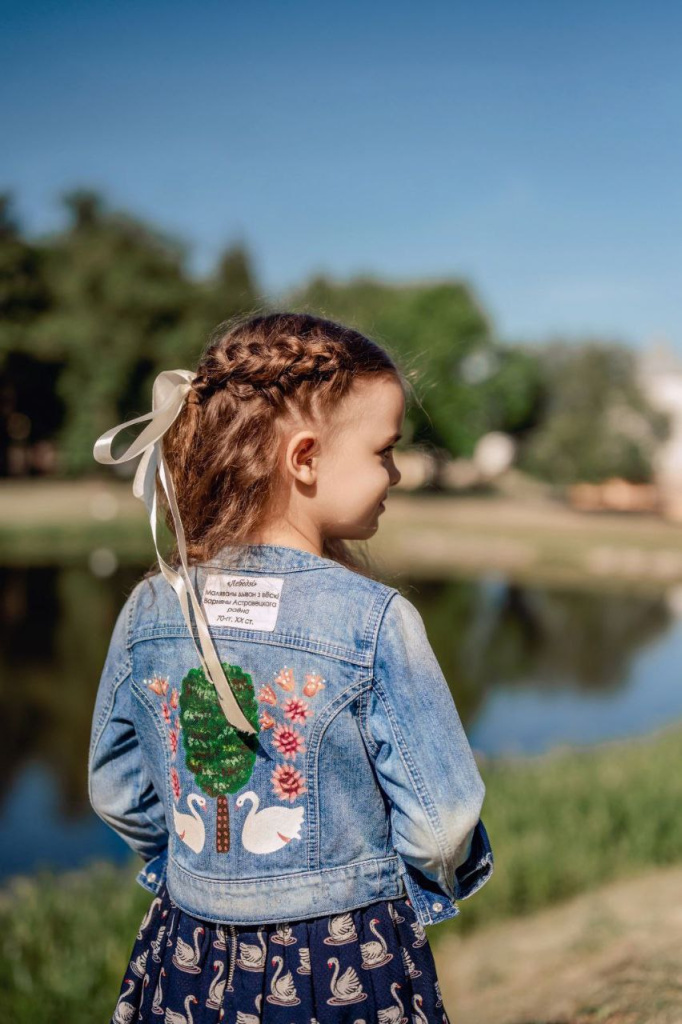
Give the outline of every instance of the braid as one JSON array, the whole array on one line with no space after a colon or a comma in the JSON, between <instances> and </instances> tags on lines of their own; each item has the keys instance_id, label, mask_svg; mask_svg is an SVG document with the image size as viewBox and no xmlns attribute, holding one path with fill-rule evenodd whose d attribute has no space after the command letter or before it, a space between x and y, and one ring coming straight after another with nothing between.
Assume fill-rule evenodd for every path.
<instances>
[{"instance_id":1,"label":"braid","mask_svg":"<svg viewBox=\"0 0 682 1024\"><path fill-rule=\"evenodd\" d=\"M295 411L305 416L331 413L359 378L393 376L407 392L410 383L385 349L352 328L310 314L272 313L222 322L211 334L196 371L184 409L163 436L164 454L173 479L190 562L212 558L217 551L235 544L258 531L277 496L280 428L282 415ZM361 572L371 573L340 539L327 542L328 556ZM162 489L157 491L162 508L166 503ZM173 531L170 510L166 511L166 522ZM177 551L170 556L177 561Z\"/></svg>"}]
</instances>

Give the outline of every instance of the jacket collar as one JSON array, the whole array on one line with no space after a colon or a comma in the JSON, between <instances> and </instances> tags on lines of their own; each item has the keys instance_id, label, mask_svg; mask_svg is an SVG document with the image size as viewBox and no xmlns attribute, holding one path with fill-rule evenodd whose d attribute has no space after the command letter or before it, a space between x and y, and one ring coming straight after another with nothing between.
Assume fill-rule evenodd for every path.
<instances>
[{"instance_id":1,"label":"jacket collar","mask_svg":"<svg viewBox=\"0 0 682 1024\"><path fill-rule=\"evenodd\" d=\"M270 544L244 544L240 545L228 545L220 550L213 558L196 564L207 567L220 567L262 569L280 571L327 567L340 565L335 560L323 557L305 550L286 546Z\"/></svg>"}]
</instances>

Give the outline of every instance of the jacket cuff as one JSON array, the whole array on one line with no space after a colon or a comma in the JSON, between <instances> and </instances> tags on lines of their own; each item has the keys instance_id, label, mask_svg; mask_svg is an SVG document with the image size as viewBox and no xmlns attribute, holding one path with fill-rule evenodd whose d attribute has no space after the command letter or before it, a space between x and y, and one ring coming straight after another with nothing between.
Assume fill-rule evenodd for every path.
<instances>
[{"instance_id":1,"label":"jacket cuff","mask_svg":"<svg viewBox=\"0 0 682 1024\"><path fill-rule=\"evenodd\" d=\"M466 860L455 871L455 899L460 900L468 898L486 883L493 872L494 860L488 835L483 822L479 819L473 834L469 854Z\"/></svg>"},{"instance_id":2,"label":"jacket cuff","mask_svg":"<svg viewBox=\"0 0 682 1024\"><path fill-rule=\"evenodd\" d=\"M158 894L161 888L165 885L166 879L168 856L168 848L166 847L161 853L155 856L145 863L144 867L139 871L136 877L136 881L144 888L154 894Z\"/></svg>"}]
</instances>

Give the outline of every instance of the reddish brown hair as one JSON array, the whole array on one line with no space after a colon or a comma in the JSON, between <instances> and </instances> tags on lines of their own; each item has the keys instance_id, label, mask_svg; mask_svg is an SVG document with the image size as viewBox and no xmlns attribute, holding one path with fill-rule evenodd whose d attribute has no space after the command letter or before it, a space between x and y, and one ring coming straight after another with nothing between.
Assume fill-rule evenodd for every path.
<instances>
[{"instance_id":1,"label":"reddish brown hair","mask_svg":"<svg viewBox=\"0 0 682 1024\"><path fill-rule=\"evenodd\" d=\"M174 483L190 563L205 562L227 546L239 546L262 525L278 484L278 420L289 411L316 416L331 412L359 379L389 377L399 382L407 399L410 389L409 375L402 372L386 350L353 328L314 315L281 312L235 318L216 326L200 359L193 388L182 411L163 437L163 451ZM376 575L365 552L356 555L341 538L325 542L323 555L367 576ZM158 479L157 492L169 529L173 532L172 517ZM179 565L177 544L167 562Z\"/></svg>"}]
</instances>

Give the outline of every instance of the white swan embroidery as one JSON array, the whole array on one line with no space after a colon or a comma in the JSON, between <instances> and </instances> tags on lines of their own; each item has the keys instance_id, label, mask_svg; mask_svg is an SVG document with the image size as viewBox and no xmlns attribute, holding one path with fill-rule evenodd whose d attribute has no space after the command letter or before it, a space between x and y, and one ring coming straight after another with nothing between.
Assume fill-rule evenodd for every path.
<instances>
[{"instance_id":1,"label":"white swan embroidery","mask_svg":"<svg viewBox=\"0 0 682 1024\"><path fill-rule=\"evenodd\" d=\"M187 796L187 806L192 813L180 813L173 804L173 813L175 830L180 839L184 842L195 852L199 853L203 848L205 841L205 828L203 820L199 816L194 805L202 809L206 807L207 801L201 794L192 793Z\"/></svg>"},{"instance_id":2,"label":"white swan embroidery","mask_svg":"<svg viewBox=\"0 0 682 1024\"><path fill-rule=\"evenodd\" d=\"M271 991L266 995L266 1000L277 1005L288 1006L298 1005L301 1001L297 994L292 974L290 970L280 976L284 966L284 961L282 957L278 956L273 956L271 962L273 966L277 965L275 972L270 981L270 987Z\"/></svg>"},{"instance_id":3,"label":"white swan embroidery","mask_svg":"<svg viewBox=\"0 0 682 1024\"><path fill-rule=\"evenodd\" d=\"M340 965L339 958L332 957L327 960L327 966L334 969L333 977L330 982L330 987L333 995L325 1001L330 1005L343 1005L362 1001L367 998L367 994L363 989L362 984L353 966L349 966L339 978Z\"/></svg>"},{"instance_id":4,"label":"white swan embroidery","mask_svg":"<svg viewBox=\"0 0 682 1024\"><path fill-rule=\"evenodd\" d=\"M283 847L294 838L299 838L304 814L304 807L289 808L278 806L267 807L258 811L260 799L254 791L247 791L236 799L235 806L240 809L248 798L253 803L243 824L241 840L245 848L254 854L264 854L273 852Z\"/></svg>"}]
</instances>

